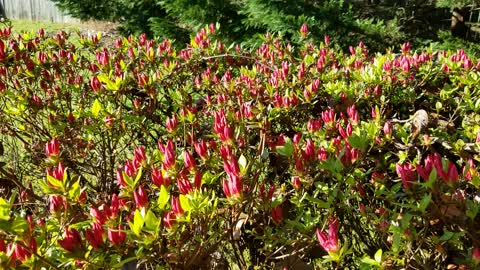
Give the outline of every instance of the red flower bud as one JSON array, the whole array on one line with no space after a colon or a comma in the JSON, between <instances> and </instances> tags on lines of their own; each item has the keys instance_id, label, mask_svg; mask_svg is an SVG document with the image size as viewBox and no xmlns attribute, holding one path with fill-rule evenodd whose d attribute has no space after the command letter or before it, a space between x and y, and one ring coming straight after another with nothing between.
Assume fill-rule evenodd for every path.
<instances>
[{"instance_id":1,"label":"red flower bud","mask_svg":"<svg viewBox=\"0 0 480 270\"><path fill-rule=\"evenodd\" d=\"M194 145L195 150L198 155L203 159L206 159L208 156L208 150L207 143L203 140L198 141L200 142L195 142ZM223 154L222 157L223 159Z\"/></svg>"},{"instance_id":2,"label":"red flower bud","mask_svg":"<svg viewBox=\"0 0 480 270\"><path fill-rule=\"evenodd\" d=\"M92 247L97 249L101 247L103 244L103 235L104 231L101 224L99 223L94 223L92 229L86 231L86 239Z\"/></svg>"},{"instance_id":3,"label":"red flower bud","mask_svg":"<svg viewBox=\"0 0 480 270\"><path fill-rule=\"evenodd\" d=\"M102 90L102 85L97 76L94 76L90 81L90 85L92 89L95 93L97 93Z\"/></svg>"},{"instance_id":4,"label":"red flower bud","mask_svg":"<svg viewBox=\"0 0 480 270\"><path fill-rule=\"evenodd\" d=\"M162 185L166 186L170 185L170 178L168 177L164 178L162 174L161 170L157 169L158 168L153 168L151 174L152 183L156 185L157 187L161 187Z\"/></svg>"},{"instance_id":5,"label":"red flower bud","mask_svg":"<svg viewBox=\"0 0 480 270\"><path fill-rule=\"evenodd\" d=\"M273 219L274 223L279 224L282 222L283 216L281 205L279 205L273 208L272 207L271 213L272 221Z\"/></svg>"},{"instance_id":6,"label":"red flower bud","mask_svg":"<svg viewBox=\"0 0 480 270\"><path fill-rule=\"evenodd\" d=\"M476 264L480 264L480 248L478 247L474 247L472 251L472 259Z\"/></svg>"},{"instance_id":7,"label":"red flower bud","mask_svg":"<svg viewBox=\"0 0 480 270\"><path fill-rule=\"evenodd\" d=\"M142 208L146 206L148 202L148 197L142 185L140 185L138 189L133 192L134 197L134 201L137 208Z\"/></svg>"},{"instance_id":8,"label":"red flower bud","mask_svg":"<svg viewBox=\"0 0 480 270\"><path fill-rule=\"evenodd\" d=\"M299 189L301 186L301 181L299 176L294 176L292 179L292 183L295 189Z\"/></svg>"},{"instance_id":9,"label":"red flower bud","mask_svg":"<svg viewBox=\"0 0 480 270\"><path fill-rule=\"evenodd\" d=\"M168 132L174 132L176 129L178 125L178 122L176 117L175 115L172 117L167 117L166 124L166 128Z\"/></svg>"},{"instance_id":10,"label":"red flower bud","mask_svg":"<svg viewBox=\"0 0 480 270\"><path fill-rule=\"evenodd\" d=\"M109 228L107 232L107 236L110 242L115 246L120 245L125 242L126 238L126 233L124 232L124 228L122 224L119 224L118 229L114 228L113 229Z\"/></svg>"},{"instance_id":11,"label":"red flower bud","mask_svg":"<svg viewBox=\"0 0 480 270\"><path fill-rule=\"evenodd\" d=\"M184 167L189 171L193 170L195 167L195 160L191 154L187 151L184 151Z\"/></svg>"},{"instance_id":12,"label":"red flower bud","mask_svg":"<svg viewBox=\"0 0 480 270\"><path fill-rule=\"evenodd\" d=\"M174 225L176 220L175 217L176 216L174 212L172 211L168 211L170 212L166 212L163 217L163 223L165 227L170 228Z\"/></svg>"},{"instance_id":13,"label":"red flower bud","mask_svg":"<svg viewBox=\"0 0 480 270\"><path fill-rule=\"evenodd\" d=\"M75 229L69 229L67 228L65 232L65 236L63 240L58 240L58 243L61 247L70 252L74 252L77 249L82 246L82 239L80 233Z\"/></svg>"},{"instance_id":14,"label":"red flower bud","mask_svg":"<svg viewBox=\"0 0 480 270\"><path fill-rule=\"evenodd\" d=\"M59 156L60 150L59 144L57 139L55 136L51 141L46 144L46 156L48 157L55 156Z\"/></svg>"},{"instance_id":15,"label":"red flower bud","mask_svg":"<svg viewBox=\"0 0 480 270\"><path fill-rule=\"evenodd\" d=\"M181 206L179 198L180 197L172 196L171 201L172 210L175 214L176 217L179 217L183 215L184 213L184 211L182 207Z\"/></svg>"}]
</instances>

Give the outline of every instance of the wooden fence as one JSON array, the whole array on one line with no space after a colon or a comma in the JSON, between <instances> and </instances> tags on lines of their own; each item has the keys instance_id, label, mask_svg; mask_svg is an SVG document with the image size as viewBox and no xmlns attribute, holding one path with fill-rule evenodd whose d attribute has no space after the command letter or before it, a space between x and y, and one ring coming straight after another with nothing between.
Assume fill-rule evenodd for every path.
<instances>
[{"instance_id":1,"label":"wooden fence","mask_svg":"<svg viewBox=\"0 0 480 270\"><path fill-rule=\"evenodd\" d=\"M10 19L22 19L36 21L65 22L77 22L78 20L64 14L56 7L54 3L48 0L0 0L0 5L4 16Z\"/></svg>"}]
</instances>

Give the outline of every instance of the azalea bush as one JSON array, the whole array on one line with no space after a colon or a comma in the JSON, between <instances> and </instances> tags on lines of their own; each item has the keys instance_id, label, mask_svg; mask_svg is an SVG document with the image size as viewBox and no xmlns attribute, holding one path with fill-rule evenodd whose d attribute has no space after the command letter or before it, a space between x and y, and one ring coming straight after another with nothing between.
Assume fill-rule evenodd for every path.
<instances>
[{"instance_id":1,"label":"azalea bush","mask_svg":"<svg viewBox=\"0 0 480 270\"><path fill-rule=\"evenodd\" d=\"M79 37L80 46L72 45L68 33L48 34L42 32L12 36L8 27L0 31L0 182L2 186L0 204L0 263L4 269L42 268L51 269L113 269L128 265L141 269L221 269L231 267L294 268L300 265L323 268L352 269L475 267L480 261L478 173L480 146L480 60L471 58L462 51L413 51L407 43L383 54L371 55L363 42L344 53L326 36L322 43L312 43L306 24L298 31L303 39L301 47L294 47L268 34L259 50L249 52L238 46L227 47L215 38L216 27L211 25L202 29L183 50L175 50L170 40L149 40L144 35L119 38L113 46L103 46L101 36Z\"/></svg>"}]
</instances>

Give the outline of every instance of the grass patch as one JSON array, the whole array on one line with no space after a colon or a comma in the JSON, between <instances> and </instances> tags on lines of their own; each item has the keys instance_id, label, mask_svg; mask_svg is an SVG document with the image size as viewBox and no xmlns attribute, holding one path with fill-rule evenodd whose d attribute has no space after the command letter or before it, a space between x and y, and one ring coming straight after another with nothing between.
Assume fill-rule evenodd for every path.
<instances>
[{"instance_id":1,"label":"grass patch","mask_svg":"<svg viewBox=\"0 0 480 270\"><path fill-rule=\"evenodd\" d=\"M41 21L19 20L11 20L12 28L13 33L19 34L24 33L29 33L34 32L34 33L43 28L47 33L57 33L62 31L71 32L75 32L81 29L81 23L63 23L47 22Z\"/></svg>"}]
</instances>

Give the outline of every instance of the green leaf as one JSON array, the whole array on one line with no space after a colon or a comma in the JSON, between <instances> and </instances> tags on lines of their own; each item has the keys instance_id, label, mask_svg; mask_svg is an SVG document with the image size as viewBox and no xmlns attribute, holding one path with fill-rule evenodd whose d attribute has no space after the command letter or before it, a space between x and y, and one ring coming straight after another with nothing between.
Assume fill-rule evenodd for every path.
<instances>
[{"instance_id":1,"label":"green leaf","mask_svg":"<svg viewBox=\"0 0 480 270\"><path fill-rule=\"evenodd\" d=\"M82 230L87 228L91 226L91 221L83 221L81 222L76 223L74 224L68 226L73 229Z\"/></svg>"},{"instance_id":2,"label":"green leaf","mask_svg":"<svg viewBox=\"0 0 480 270\"><path fill-rule=\"evenodd\" d=\"M80 179L73 184L68 192L69 198L73 200L74 201L78 200L78 199L80 196L81 191L80 184Z\"/></svg>"},{"instance_id":3,"label":"green leaf","mask_svg":"<svg viewBox=\"0 0 480 270\"><path fill-rule=\"evenodd\" d=\"M2 198L0 198L0 220L9 220L10 218L10 211L11 207L9 203L7 202Z\"/></svg>"},{"instance_id":4,"label":"green leaf","mask_svg":"<svg viewBox=\"0 0 480 270\"><path fill-rule=\"evenodd\" d=\"M140 169L139 169L134 182L132 188L135 188L140 180L142 176L143 170L143 169L141 166Z\"/></svg>"},{"instance_id":5,"label":"green leaf","mask_svg":"<svg viewBox=\"0 0 480 270\"><path fill-rule=\"evenodd\" d=\"M124 180L127 185L130 189L133 189L134 185L132 178L129 176L123 171L122 170L123 178Z\"/></svg>"},{"instance_id":6,"label":"green leaf","mask_svg":"<svg viewBox=\"0 0 480 270\"><path fill-rule=\"evenodd\" d=\"M362 258L361 261L362 263L370 265L376 265L378 264L377 261L374 260L367 256L367 257Z\"/></svg>"},{"instance_id":7,"label":"green leaf","mask_svg":"<svg viewBox=\"0 0 480 270\"><path fill-rule=\"evenodd\" d=\"M141 213L138 208L137 210L136 208L134 215L134 220L133 227L131 226L132 231L138 236L140 236L141 231L144 224L144 218L143 218Z\"/></svg>"},{"instance_id":8,"label":"green leaf","mask_svg":"<svg viewBox=\"0 0 480 270\"><path fill-rule=\"evenodd\" d=\"M57 179L54 177L50 175L47 175L47 178L48 184L52 185L54 187L58 188L63 189L64 186L62 181Z\"/></svg>"},{"instance_id":9,"label":"green leaf","mask_svg":"<svg viewBox=\"0 0 480 270\"><path fill-rule=\"evenodd\" d=\"M376 262L381 263L382 259L382 249L380 249L375 253L374 257Z\"/></svg>"},{"instance_id":10,"label":"green leaf","mask_svg":"<svg viewBox=\"0 0 480 270\"><path fill-rule=\"evenodd\" d=\"M130 262L134 261L138 258L134 257L129 257L131 258L128 258L119 262L116 264L111 267L113 268L121 268L126 264Z\"/></svg>"},{"instance_id":11,"label":"green leaf","mask_svg":"<svg viewBox=\"0 0 480 270\"><path fill-rule=\"evenodd\" d=\"M98 118L98 116L101 110L102 110L102 106L98 99L95 99L95 100L92 106L91 111L94 117L97 118Z\"/></svg>"},{"instance_id":12,"label":"green leaf","mask_svg":"<svg viewBox=\"0 0 480 270\"><path fill-rule=\"evenodd\" d=\"M247 161L244 155L243 154L239 157L238 164L240 165L240 169L242 173L244 172L247 166Z\"/></svg>"},{"instance_id":13,"label":"green leaf","mask_svg":"<svg viewBox=\"0 0 480 270\"><path fill-rule=\"evenodd\" d=\"M285 144L282 146L277 146L276 149L277 153L283 156L289 157L293 154L294 150L293 144L290 138L286 137L285 140Z\"/></svg>"},{"instance_id":14,"label":"green leaf","mask_svg":"<svg viewBox=\"0 0 480 270\"><path fill-rule=\"evenodd\" d=\"M11 230L19 234L26 232L29 226L29 225L25 219L17 216L14 220L11 225Z\"/></svg>"},{"instance_id":15,"label":"green leaf","mask_svg":"<svg viewBox=\"0 0 480 270\"><path fill-rule=\"evenodd\" d=\"M150 210L148 210L145 219L145 225L148 230L155 231L155 233L157 229L159 224L159 220L154 213Z\"/></svg>"},{"instance_id":16,"label":"green leaf","mask_svg":"<svg viewBox=\"0 0 480 270\"><path fill-rule=\"evenodd\" d=\"M163 184L160 188L160 193L157 202L158 206L160 210L164 210L167 203L168 203L170 195L169 194L164 185Z\"/></svg>"},{"instance_id":17,"label":"green leaf","mask_svg":"<svg viewBox=\"0 0 480 270\"><path fill-rule=\"evenodd\" d=\"M181 194L179 197L181 206L184 211L186 212L190 212L191 210L191 206L189 200L186 195Z\"/></svg>"},{"instance_id":18,"label":"green leaf","mask_svg":"<svg viewBox=\"0 0 480 270\"><path fill-rule=\"evenodd\" d=\"M431 200L431 194L426 194L428 195L425 195L419 203L418 205L418 209L423 213L424 213L429 204Z\"/></svg>"}]
</instances>

